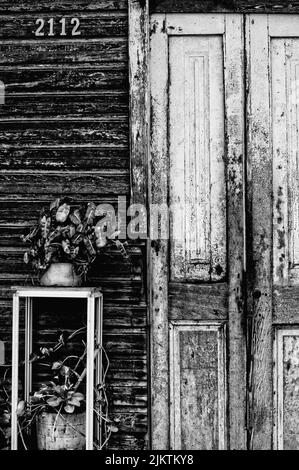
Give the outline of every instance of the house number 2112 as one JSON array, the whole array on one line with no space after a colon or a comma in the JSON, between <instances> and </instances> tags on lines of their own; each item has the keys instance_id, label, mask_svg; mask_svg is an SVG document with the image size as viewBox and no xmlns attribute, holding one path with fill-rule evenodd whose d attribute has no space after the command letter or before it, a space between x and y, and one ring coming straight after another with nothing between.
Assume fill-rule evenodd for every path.
<instances>
[{"instance_id":1,"label":"house number 2112","mask_svg":"<svg viewBox=\"0 0 299 470\"><path fill-rule=\"evenodd\" d=\"M63 18L59 20L60 25L56 24L54 18L50 18L50 19L46 21L42 18L38 18L36 21L37 28L35 32L36 37L44 36L48 36L52 37L57 35L64 36L71 34L71 36L81 36L81 31L79 30L80 24L80 20L77 18L72 18L69 20Z\"/></svg>"}]
</instances>

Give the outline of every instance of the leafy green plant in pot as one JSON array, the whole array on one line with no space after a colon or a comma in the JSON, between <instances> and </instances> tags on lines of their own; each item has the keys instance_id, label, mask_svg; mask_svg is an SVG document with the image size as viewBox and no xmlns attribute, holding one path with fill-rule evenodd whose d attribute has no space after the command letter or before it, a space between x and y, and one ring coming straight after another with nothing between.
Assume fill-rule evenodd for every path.
<instances>
[{"instance_id":1,"label":"leafy green plant in pot","mask_svg":"<svg viewBox=\"0 0 299 470\"><path fill-rule=\"evenodd\" d=\"M37 224L31 228L28 234L22 236L22 240L31 245L24 255L24 263L30 263L39 276L41 286L54 286L75 287L81 285L90 267L95 260L98 254L113 245L119 248L124 257L128 257L125 247L126 243L118 241L117 220L112 228L102 222L106 215L101 208L93 203L89 203L80 207L70 205L68 198L54 200L48 209L43 209L41 213ZM109 227L109 237L107 236Z\"/></svg>"},{"instance_id":2,"label":"leafy green plant in pot","mask_svg":"<svg viewBox=\"0 0 299 470\"><path fill-rule=\"evenodd\" d=\"M85 343L82 339L83 350L78 354L69 355L65 352L67 344L76 336L86 332L86 328L84 327L69 335L65 332L59 335L59 339L55 346L50 348L41 347L39 353L31 355L31 362L50 369L52 377L47 383L42 384L31 396L29 402L20 401L18 405L18 414L19 432L25 449L27 449L26 438L26 432L36 423L37 446L38 450L83 450L85 446L85 396L86 360L87 352ZM118 431L115 423L110 420L108 414L108 403L105 385L105 378L109 364L109 361L103 349L107 364L103 377L103 381L95 386L95 402L94 413L103 429L104 443L94 442L94 447L99 450L107 444L112 432ZM96 353L101 349L97 348Z\"/></svg>"},{"instance_id":3,"label":"leafy green plant in pot","mask_svg":"<svg viewBox=\"0 0 299 470\"><path fill-rule=\"evenodd\" d=\"M8 373L10 369L8 366L1 366L0 369L0 450L8 450L9 444L10 435L11 413L10 395L11 383L10 379L8 377Z\"/></svg>"}]
</instances>

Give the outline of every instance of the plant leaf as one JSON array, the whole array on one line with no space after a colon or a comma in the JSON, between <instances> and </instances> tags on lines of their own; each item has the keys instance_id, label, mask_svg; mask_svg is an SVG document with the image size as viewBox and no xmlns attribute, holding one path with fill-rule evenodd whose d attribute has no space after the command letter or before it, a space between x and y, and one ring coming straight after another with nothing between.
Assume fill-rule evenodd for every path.
<instances>
[{"instance_id":1,"label":"plant leaf","mask_svg":"<svg viewBox=\"0 0 299 470\"><path fill-rule=\"evenodd\" d=\"M19 402L17 406L17 416L22 416L24 414L25 408L25 401L23 400Z\"/></svg>"},{"instance_id":2,"label":"plant leaf","mask_svg":"<svg viewBox=\"0 0 299 470\"><path fill-rule=\"evenodd\" d=\"M74 210L73 212L69 214L69 218L73 224L77 226L77 225L81 224L81 218L79 210Z\"/></svg>"},{"instance_id":3,"label":"plant leaf","mask_svg":"<svg viewBox=\"0 0 299 470\"><path fill-rule=\"evenodd\" d=\"M52 209L57 209L59 206L60 202L60 198L58 198L54 200L50 205L50 211L54 210Z\"/></svg>"},{"instance_id":4,"label":"plant leaf","mask_svg":"<svg viewBox=\"0 0 299 470\"><path fill-rule=\"evenodd\" d=\"M56 221L60 223L64 223L69 215L70 211L70 207L68 204L64 203L58 209L56 215Z\"/></svg>"},{"instance_id":5,"label":"plant leaf","mask_svg":"<svg viewBox=\"0 0 299 470\"><path fill-rule=\"evenodd\" d=\"M96 206L94 203L88 203L88 204L85 216L85 221L86 225L91 225L93 222L95 216L95 212Z\"/></svg>"},{"instance_id":6,"label":"plant leaf","mask_svg":"<svg viewBox=\"0 0 299 470\"><path fill-rule=\"evenodd\" d=\"M70 367L63 365L61 368L60 373L62 376L67 377L69 376L70 372Z\"/></svg>"},{"instance_id":7,"label":"plant leaf","mask_svg":"<svg viewBox=\"0 0 299 470\"><path fill-rule=\"evenodd\" d=\"M109 426L110 431L113 433L114 433L118 432L118 428L115 426Z\"/></svg>"},{"instance_id":8,"label":"plant leaf","mask_svg":"<svg viewBox=\"0 0 299 470\"><path fill-rule=\"evenodd\" d=\"M63 240L62 242L62 246L63 250L66 254L70 254L70 241L68 240Z\"/></svg>"},{"instance_id":9,"label":"plant leaf","mask_svg":"<svg viewBox=\"0 0 299 470\"><path fill-rule=\"evenodd\" d=\"M73 397L72 398L67 400L67 403L70 405L72 405L76 407L80 407L81 405L81 401L80 401L77 399Z\"/></svg>"},{"instance_id":10,"label":"plant leaf","mask_svg":"<svg viewBox=\"0 0 299 470\"><path fill-rule=\"evenodd\" d=\"M66 413L72 414L74 412L75 408L75 406L67 404L67 405L64 406L64 409Z\"/></svg>"},{"instance_id":11,"label":"plant leaf","mask_svg":"<svg viewBox=\"0 0 299 470\"><path fill-rule=\"evenodd\" d=\"M44 215L45 216L41 217L40 222L41 233L43 238L47 238L48 234L49 234L51 222L51 218Z\"/></svg>"},{"instance_id":12,"label":"plant leaf","mask_svg":"<svg viewBox=\"0 0 299 470\"><path fill-rule=\"evenodd\" d=\"M47 404L50 406L54 408L58 407L61 403L63 401L61 397L56 397L54 396L52 397L47 400Z\"/></svg>"},{"instance_id":13,"label":"plant leaf","mask_svg":"<svg viewBox=\"0 0 299 470\"><path fill-rule=\"evenodd\" d=\"M84 400L84 398L85 398L83 394L79 392L77 392L73 394L73 398L75 398L80 401Z\"/></svg>"},{"instance_id":14,"label":"plant leaf","mask_svg":"<svg viewBox=\"0 0 299 470\"><path fill-rule=\"evenodd\" d=\"M52 370L59 370L61 368L62 364L62 362L60 361L56 361L58 362L54 362L52 366Z\"/></svg>"},{"instance_id":15,"label":"plant leaf","mask_svg":"<svg viewBox=\"0 0 299 470\"><path fill-rule=\"evenodd\" d=\"M96 251L91 241L88 237L84 237L84 243L89 254L94 256L96 255Z\"/></svg>"}]
</instances>

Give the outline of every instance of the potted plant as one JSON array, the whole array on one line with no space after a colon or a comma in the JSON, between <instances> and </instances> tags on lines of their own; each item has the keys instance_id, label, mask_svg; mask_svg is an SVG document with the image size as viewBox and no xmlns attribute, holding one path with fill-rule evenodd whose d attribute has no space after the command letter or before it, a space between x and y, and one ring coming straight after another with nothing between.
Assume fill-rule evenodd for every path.
<instances>
[{"instance_id":1,"label":"potted plant","mask_svg":"<svg viewBox=\"0 0 299 470\"><path fill-rule=\"evenodd\" d=\"M115 244L126 258L127 254L125 247L126 243L121 243L117 238L119 234L116 228L117 221L114 228L109 227L109 238L106 224L102 222L105 215L101 207L91 203L81 206L72 206L67 198L62 199L58 198L50 204L50 208L42 210L37 224L29 230L27 234L22 236L22 240L26 243L30 243L30 247L24 254L25 263L30 263L39 275L41 286L56 286L75 287L81 285L90 267L96 258L97 254Z\"/></svg>"},{"instance_id":2,"label":"potted plant","mask_svg":"<svg viewBox=\"0 0 299 470\"><path fill-rule=\"evenodd\" d=\"M1 366L0 369L0 431L0 450L8 450L10 435L11 413L10 396L11 382L8 377L8 373L10 369L9 366Z\"/></svg>"},{"instance_id":3,"label":"potted plant","mask_svg":"<svg viewBox=\"0 0 299 470\"><path fill-rule=\"evenodd\" d=\"M50 348L44 346L40 348L39 352L31 355L31 362L49 369L51 378L47 383L41 384L39 388L32 393L29 402L19 401L18 410L19 431L24 448L27 449L26 438L26 431L30 430L35 422L37 447L40 450L83 450L85 446L85 392L86 358L87 353L85 342L81 342L83 348L79 354L68 354L66 346L75 337L87 331L84 327L70 334L65 332L61 333L55 346ZM103 429L104 440L102 444L98 442L94 443L95 448L100 449L106 445L112 432L117 432L117 428L108 416L108 402L105 389L104 379L107 372L107 367L103 375L103 383L96 384L95 391L96 395L94 413Z\"/></svg>"}]
</instances>

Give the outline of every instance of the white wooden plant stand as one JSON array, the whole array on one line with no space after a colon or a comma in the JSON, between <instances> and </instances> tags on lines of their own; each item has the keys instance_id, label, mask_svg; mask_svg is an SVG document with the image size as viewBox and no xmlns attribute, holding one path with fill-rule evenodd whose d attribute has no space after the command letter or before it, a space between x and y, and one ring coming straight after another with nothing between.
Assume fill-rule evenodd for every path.
<instances>
[{"instance_id":1,"label":"white wooden plant stand","mask_svg":"<svg viewBox=\"0 0 299 470\"><path fill-rule=\"evenodd\" d=\"M18 427L17 414L18 398L19 352L19 337L20 299L25 299L25 326L24 395L25 401L29 401L32 388L32 365L30 361L30 356L32 352L32 318L33 314L32 301L35 298L55 298L86 299L87 317L87 345L86 400L86 450L93 450L94 428L96 428L97 438L101 441L100 425L95 426L94 413L94 383L101 383L102 379L102 340L103 296L100 290L95 288L25 287L13 287L13 326L12 349L12 392L11 405L12 409L11 420L11 450L17 450L18 446ZM95 356L95 340L100 352Z\"/></svg>"}]
</instances>

